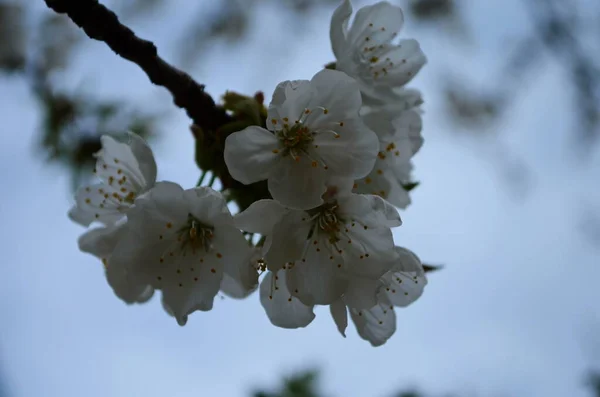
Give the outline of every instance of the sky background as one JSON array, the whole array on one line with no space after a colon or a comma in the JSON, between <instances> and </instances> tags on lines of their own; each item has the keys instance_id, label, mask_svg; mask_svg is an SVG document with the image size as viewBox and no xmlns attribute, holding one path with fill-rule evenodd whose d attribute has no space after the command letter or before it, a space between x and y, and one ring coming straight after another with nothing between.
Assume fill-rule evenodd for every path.
<instances>
[{"instance_id":1,"label":"sky background","mask_svg":"<svg viewBox=\"0 0 600 397\"><path fill-rule=\"evenodd\" d=\"M579 225L582 206L600 211L600 155L597 149L585 164L573 152L570 89L562 69L554 62L547 62L512 102L506 117L494 132L476 137L462 133L446 116L439 88L441 74L458 71L485 85L496 59L501 59L506 40L528 26L520 2L513 0L470 0L463 12L473 37L468 44L451 44L438 29L417 28L409 19L403 37L417 37L430 61L411 85L424 92L424 146L415 159L415 178L423 183L413 193L413 204L401 214L405 223L394 232L396 243L414 250L425 262L445 264L445 270L431 275L423 297L408 309L397 310L398 332L383 346L375 349L358 337L351 324L346 340L339 335L326 308L316 309L317 319L304 330L283 330L270 325L256 294L243 301L217 298L212 312L193 314L184 328L164 313L157 297L144 306L127 306L117 299L105 281L100 261L78 251L76 241L84 229L70 222L65 214L72 203L70 177L64 168L43 163L36 149L40 123L40 112L25 82L0 75L0 115L3 141L0 147L0 219L1 277L0 300L0 362L11 397L48 396L246 396L255 388L275 385L282 376L296 370L315 367L322 370L322 385L328 395L389 397L397 390L416 385L433 394L456 392L468 396L583 397L585 371L600 364L600 273L599 248L581 236ZM254 12L257 20L249 35L236 46L216 46L191 73L215 98L228 89L250 94L263 89L268 98L278 81L309 78L332 59L328 35L331 7L322 7L293 23L272 6L259 6ZM101 43L84 43L63 86L101 96L126 100L140 107L166 113L160 125L164 132L153 144L159 168L159 179L178 182L189 189L200 175L193 161L193 141L184 112L175 109L167 92L150 84L139 68L115 56ZM173 1L147 18L124 21L142 37L155 41L163 58L177 61L173 35L181 22L190 20L190 7L206 7L209 2ZM529 171L509 174L497 162L506 147ZM527 189L517 188L511 181L518 177Z\"/></svg>"}]
</instances>

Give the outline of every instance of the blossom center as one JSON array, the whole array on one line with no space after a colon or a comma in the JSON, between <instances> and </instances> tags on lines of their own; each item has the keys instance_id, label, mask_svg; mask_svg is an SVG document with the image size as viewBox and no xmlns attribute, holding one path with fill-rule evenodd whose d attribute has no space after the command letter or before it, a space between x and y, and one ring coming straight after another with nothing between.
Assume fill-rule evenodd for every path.
<instances>
[{"instance_id":1,"label":"blossom center","mask_svg":"<svg viewBox=\"0 0 600 397\"><path fill-rule=\"evenodd\" d=\"M308 147L314 141L313 133L306 126L301 123L297 123L290 127L285 124L283 129L277 132L277 136L283 146L283 151L282 155L291 155L295 160L299 159L301 154L308 154Z\"/></svg>"},{"instance_id":2,"label":"blossom center","mask_svg":"<svg viewBox=\"0 0 600 397\"><path fill-rule=\"evenodd\" d=\"M314 210L313 217L314 221L313 234L321 232L327 235L330 244L336 244L340 239L339 235L341 230L340 225L344 223L344 220L340 218L337 212L339 207L336 200L331 202L327 202L321 206Z\"/></svg>"},{"instance_id":3,"label":"blossom center","mask_svg":"<svg viewBox=\"0 0 600 397\"><path fill-rule=\"evenodd\" d=\"M187 222L177 231L177 239L181 244L181 249L184 253L190 246L192 253L196 253L197 250L204 250L207 252L211 249L214 228L211 226L206 225L201 222L191 214L188 214Z\"/></svg>"}]
</instances>

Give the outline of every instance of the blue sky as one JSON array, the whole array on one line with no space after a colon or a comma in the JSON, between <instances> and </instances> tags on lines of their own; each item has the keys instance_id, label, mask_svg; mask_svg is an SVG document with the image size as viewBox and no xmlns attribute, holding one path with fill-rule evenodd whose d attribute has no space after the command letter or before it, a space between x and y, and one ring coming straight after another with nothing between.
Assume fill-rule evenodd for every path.
<instances>
[{"instance_id":1,"label":"blue sky","mask_svg":"<svg viewBox=\"0 0 600 397\"><path fill-rule=\"evenodd\" d=\"M326 308L317 311L317 319L306 329L291 331L271 326L255 295L244 301L217 298L213 312L193 314L183 329L162 311L158 298L143 306L126 306L115 297L105 282L101 263L77 250L76 239L83 229L69 222L65 214L71 203L68 174L61 168L43 163L35 149L40 114L24 82L0 77L0 108L5 140L0 147L0 179L4 184L0 205L3 287L0 291L0 358L13 396L190 396L194 395L245 396L254 387L273 385L292 370L314 367L323 369L323 386L330 396L387 396L402 387L417 385L433 393L464 392L468 395L545 397L586 396L582 378L588 367L600 364L600 328L599 249L581 237L576 228L581 202L600 208L598 177L600 156L596 153L585 167L573 158L569 87L562 69L552 61L546 63L512 104L496 135L491 131L477 138L461 133L445 116L439 88L441 73L457 70L485 86L502 58L506 42L527 27L519 1L470 1L464 11L473 37L470 44L452 45L439 30L418 28L408 19L406 36L419 38L430 61L412 85L425 92L425 146L415 159L417 180L423 181L413 196L413 205L402 214L404 223L395 233L396 242L415 251L426 261L446 264L445 270L431 276L423 297L411 307L398 311L398 332L384 347L372 348L351 330L345 340L338 334ZM233 47L215 48L193 74L216 97L228 89L251 94L258 89L269 94L280 80L309 78L332 59L328 37L328 22L332 9L322 8L292 25L267 5L255 10L258 23L245 41ZM168 112L161 124L164 134L154 144L161 178L191 187L199 177L193 161L193 145L185 113L173 109L167 92L151 85L137 68L116 57L102 43L87 43L78 54L66 86L125 100L138 106ZM173 30L182 18L189 19L189 2L178 0L178 7L160 10L149 20L132 20L130 24L141 36L154 40L166 59L175 59ZM498 147L506 147L527 165L530 188L526 196L516 195L496 162Z\"/></svg>"}]
</instances>

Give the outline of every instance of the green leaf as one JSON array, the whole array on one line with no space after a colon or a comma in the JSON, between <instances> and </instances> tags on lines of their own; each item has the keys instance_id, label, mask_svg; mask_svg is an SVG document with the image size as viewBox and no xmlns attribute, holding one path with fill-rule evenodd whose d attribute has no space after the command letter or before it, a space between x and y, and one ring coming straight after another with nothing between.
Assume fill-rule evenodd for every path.
<instances>
[{"instance_id":1,"label":"green leaf","mask_svg":"<svg viewBox=\"0 0 600 397\"><path fill-rule=\"evenodd\" d=\"M408 192L412 191L415 188L421 183L417 181L414 182L410 182L405 184L402 184L402 187Z\"/></svg>"}]
</instances>

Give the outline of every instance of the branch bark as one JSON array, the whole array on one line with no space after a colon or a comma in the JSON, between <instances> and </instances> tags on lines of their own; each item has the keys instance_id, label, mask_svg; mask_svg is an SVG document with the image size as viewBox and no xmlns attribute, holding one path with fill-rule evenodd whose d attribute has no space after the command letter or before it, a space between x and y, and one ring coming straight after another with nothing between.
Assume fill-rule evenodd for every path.
<instances>
[{"instance_id":1,"label":"branch bark","mask_svg":"<svg viewBox=\"0 0 600 397\"><path fill-rule=\"evenodd\" d=\"M48 7L58 13L65 14L87 34L90 38L105 42L117 55L138 65L147 75L152 83L167 88L172 95L175 105L186 110L189 117L206 132L214 131L221 126L231 121L224 109L217 107L212 97L204 91L204 86L196 82L186 73L172 66L163 60L158 54L156 46L151 42L140 38L130 29L119 22L117 15L96 0L45 0Z\"/></svg>"}]
</instances>

